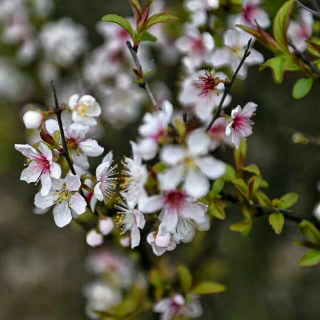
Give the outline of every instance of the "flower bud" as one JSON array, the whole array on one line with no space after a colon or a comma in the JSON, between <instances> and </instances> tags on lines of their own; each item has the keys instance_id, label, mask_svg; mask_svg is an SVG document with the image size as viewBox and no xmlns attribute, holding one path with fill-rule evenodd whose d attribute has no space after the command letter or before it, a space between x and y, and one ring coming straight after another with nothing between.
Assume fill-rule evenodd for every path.
<instances>
[{"instance_id":1,"label":"flower bud","mask_svg":"<svg viewBox=\"0 0 320 320\"><path fill-rule=\"evenodd\" d=\"M43 120L43 114L42 116L41 112L37 111L29 110L31 111L27 111L23 116L23 121L27 129L38 129L40 126Z\"/></svg>"},{"instance_id":2,"label":"flower bud","mask_svg":"<svg viewBox=\"0 0 320 320\"><path fill-rule=\"evenodd\" d=\"M130 238L129 236L125 236L125 237L120 238L120 242L121 246L125 247L129 247L130 245Z\"/></svg>"},{"instance_id":3,"label":"flower bud","mask_svg":"<svg viewBox=\"0 0 320 320\"><path fill-rule=\"evenodd\" d=\"M87 233L86 241L88 245L92 247L96 247L102 245L103 243L103 235L96 230L92 230Z\"/></svg>"},{"instance_id":4,"label":"flower bud","mask_svg":"<svg viewBox=\"0 0 320 320\"><path fill-rule=\"evenodd\" d=\"M102 235L106 236L111 233L114 227L114 223L112 219L108 217L104 218L101 218L99 222L99 230Z\"/></svg>"}]
</instances>

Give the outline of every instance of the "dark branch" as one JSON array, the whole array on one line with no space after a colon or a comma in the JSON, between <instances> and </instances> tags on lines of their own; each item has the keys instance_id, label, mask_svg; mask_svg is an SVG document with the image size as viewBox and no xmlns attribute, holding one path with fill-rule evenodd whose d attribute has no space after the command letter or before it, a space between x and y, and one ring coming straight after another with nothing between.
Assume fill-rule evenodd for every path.
<instances>
[{"instance_id":1,"label":"dark branch","mask_svg":"<svg viewBox=\"0 0 320 320\"><path fill-rule=\"evenodd\" d=\"M315 17L320 17L320 12L319 8L320 9L317 3L315 2L317 1L312 1L314 5L314 7L318 10L316 11L306 6L300 2L301 1L296 0L297 5L303 9L308 11L312 13Z\"/></svg>"},{"instance_id":2,"label":"dark branch","mask_svg":"<svg viewBox=\"0 0 320 320\"><path fill-rule=\"evenodd\" d=\"M223 105L224 102L227 96L230 91L235 80L239 72L245 61L249 56L251 54L250 50L250 46L252 41L252 37L248 42L247 47L239 64L230 82L231 83L225 84L225 88L222 99L221 100L217 110L207 128L207 130L208 132L211 128L216 119L218 118L221 112Z\"/></svg>"},{"instance_id":3,"label":"dark branch","mask_svg":"<svg viewBox=\"0 0 320 320\"><path fill-rule=\"evenodd\" d=\"M145 89L152 103L155 110L157 111L161 110L146 80L144 78L142 85L141 83L141 87ZM142 67L137 54L138 47L134 48L130 42L131 41L127 41L126 43L129 50L132 56L137 69L142 71Z\"/></svg>"}]
</instances>

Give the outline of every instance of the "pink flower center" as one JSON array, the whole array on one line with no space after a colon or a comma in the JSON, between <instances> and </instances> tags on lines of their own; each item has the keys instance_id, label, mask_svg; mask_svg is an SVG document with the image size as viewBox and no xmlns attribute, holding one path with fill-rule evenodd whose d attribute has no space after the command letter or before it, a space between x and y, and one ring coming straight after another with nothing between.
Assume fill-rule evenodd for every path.
<instances>
[{"instance_id":1,"label":"pink flower center","mask_svg":"<svg viewBox=\"0 0 320 320\"><path fill-rule=\"evenodd\" d=\"M179 313L179 312L182 308L182 305L181 305L177 303L173 300L172 300L170 305L170 309L171 313L175 315Z\"/></svg>"},{"instance_id":2,"label":"pink flower center","mask_svg":"<svg viewBox=\"0 0 320 320\"><path fill-rule=\"evenodd\" d=\"M161 127L160 127L156 135L153 135L152 138L154 141L159 142L160 139L165 136L165 130Z\"/></svg>"},{"instance_id":3,"label":"pink flower center","mask_svg":"<svg viewBox=\"0 0 320 320\"><path fill-rule=\"evenodd\" d=\"M122 62L124 59L124 55L122 50L115 50L117 51L113 51L109 56L109 60L110 58L111 62L116 63L122 63Z\"/></svg>"},{"instance_id":4,"label":"pink flower center","mask_svg":"<svg viewBox=\"0 0 320 320\"><path fill-rule=\"evenodd\" d=\"M300 23L300 26L301 28L298 34L298 35L301 39L302 40L307 40L309 37L309 31L307 27L304 23Z\"/></svg>"},{"instance_id":5,"label":"pink flower center","mask_svg":"<svg viewBox=\"0 0 320 320\"><path fill-rule=\"evenodd\" d=\"M124 29L122 27L118 32L118 37L120 40L124 40L124 41L129 39L130 37L129 33Z\"/></svg>"},{"instance_id":6,"label":"pink flower center","mask_svg":"<svg viewBox=\"0 0 320 320\"><path fill-rule=\"evenodd\" d=\"M212 137L220 140L224 140L223 139L225 136L226 126L223 124L219 124L217 125L213 125L210 130L209 132Z\"/></svg>"},{"instance_id":7,"label":"pink flower center","mask_svg":"<svg viewBox=\"0 0 320 320\"><path fill-rule=\"evenodd\" d=\"M33 168L33 173L35 174L39 174L38 180L39 179L40 179L43 174L48 174L50 170L50 162L39 152L38 156L30 159L36 162L36 164Z\"/></svg>"},{"instance_id":8,"label":"pink flower center","mask_svg":"<svg viewBox=\"0 0 320 320\"><path fill-rule=\"evenodd\" d=\"M237 131L243 129L247 126L247 125L251 123L250 119L249 119L246 117L239 115L233 120L232 128Z\"/></svg>"},{"instance_id":9,"label":"pink flower center","mask_svg":"<svg viewBox=\"0 0 320 320\"><path fill-rule=\"evenodd\" d=\"M202 39L201 39L196 38L192 39L192 49L195 54L199 54L199 55L204 53L205 49L205 45Z\"/></svg>"},{"instance_id":10,"label":"pink flower center","mask_svg":"<svg viewBox=\"0 0 320 320\"><path fill-rule=\"evenodd\" d=\"M186 202L187 194L181 191L173 190L167 193L165 197L165 204L168 205L170 210L177 210L184 206L184 205Z\"/></svg>"},{"instance_id":11,"label":"pink flower center","mask_svg":"<svg viewBox=\"0 0 320 320\"><path fill-rule=\"evenodd\" d=\"M205 75L206 76L199 76L199 80L197 81L195 81L195 86L199 91L198 96L200 96L207 97L209 93L210 93L215 90L217 85L217 81L216 80L211 72L206 70Z\"/></svg>"},{"instance_id":12,"label":"pink flower center","mask_svg":"<svg viewBox=\"0 0 320 320\"><path fill-rule=\"evenodd\" d=\"M246 21L251 24L254 22L255 11L256 11L258 7L257 6L252 4L247 4L243 9L242 15L245 20Z\"/></svg>"}]
</instances>

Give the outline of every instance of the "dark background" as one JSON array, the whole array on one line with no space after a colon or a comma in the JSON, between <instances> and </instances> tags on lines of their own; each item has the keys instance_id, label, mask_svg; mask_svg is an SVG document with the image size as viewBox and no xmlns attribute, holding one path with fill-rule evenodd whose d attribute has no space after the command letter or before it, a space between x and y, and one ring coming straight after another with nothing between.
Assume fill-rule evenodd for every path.
<instances>
[{"instance_id":1,"label":"dark background","mask_svg":"<svg viewBox=\"0 0 320 320\"><path fill-rule=\"evenodd\" d=\"M55 227L51 213L39 217L33 214L33 199L36 189L19 180L24 158L14 148L14 143L25 143L25 130L20 118L22 106L0 103L0 204L0 319L21 320L76 320L85 319L82 287L87 279L83 262L89 249L85 242L85 233L71 226L61 229ZM242 219L240 213L236 207L228 212L227 221L215 222L210 231L211 252L213 260L212 271L216 278L228 285L228 292L201 300L206 311L201 319L233 320L270 319L311 320L320 318L319 296L320 286L320 268L301 269L297 262L306 250L293 246L292 242L301 238L294 223L286 222L284 232L278 236L274 234L265 217L258 219L248 238L229 231L229 225ZM270 70L259 72L257 67L252 67L245 82L237 82L232 91L233 100L232 107L254 100L258 105L253 136L248 139L248 164L256 163L271 186L267 192L272 197L279 197L288 192L298 192L301 196L295 208L297 215L311 215L313 207L320 198L315 185L320 177L320 147L296 145L291 142L291 134L297 131L305 131L315 136L319 134L319 84L315 85L310 95L303 100L294 100L291 96L292 85L298 77L294 74L286 75L284 84L278 86L273 82ZM94 25L105 13L131 14L127 1L90 0L56 1L55 17L69 16L88 27L90 42L94 45L100 44L102 40L96 33ZM129 140L135 138L137 126L133 125L131 129L118 132L106 129L106 136L100 143L106 147L114 149L118 158L129 149ZM232 150L220 151L219 157L232 162ZM274 13L282 1L267 1ZM161 75L164 80L175 77L167 68ZM176 251L167 256L173 260L178 258ZM183 252L188 253L188 245L182 245ZM195 257L186 255L187 261L192 261ZM265 55L269 55L260 46L256 45ZM35 95L34 101L39 101Z\"/></svg>"}]
</instances>

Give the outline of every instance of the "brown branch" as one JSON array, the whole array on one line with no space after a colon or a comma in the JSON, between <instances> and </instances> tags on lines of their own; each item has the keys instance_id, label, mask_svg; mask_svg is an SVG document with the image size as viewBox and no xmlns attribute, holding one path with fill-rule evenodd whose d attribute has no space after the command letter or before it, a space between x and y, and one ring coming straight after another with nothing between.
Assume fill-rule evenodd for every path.
<instances>
[{"instance_id":1,"label":"brown branch","mask_svg":"<svg viewBox=\"0 0 320 320\"><path fill-rule=\"evenodd\" d=\"M211 128L212 126L215 121L219 116L221 112L223 105L224 102L227 96L230 91L233 84L239 72L245 61L249 56L251 54L250 50L250 46L252 41L252 37L248 42L247 47L239 64L238 67L233 75L232 79L231 79L230 83L226 84L225 85L225 89L223 95L223 96L220 102L217 110L207 128L207 133Z\"/></svg>"},{"instance_id":2,"label":"brown branch","mask_svg":"<svg viewBox=\"0 0 320 320\"><path fill-rule=\"evenodd\" d=\"M144 89L145 89L152 103L155 110L157 111L161 110L146 80L144 78L143 81L140 86ZM129 50L131 54L137 69L142 71L142 67L138 57L137 50L138 52L138 47L133 47L130 41L127 41L126 43Z\"/></svg>"}]
</instances>

